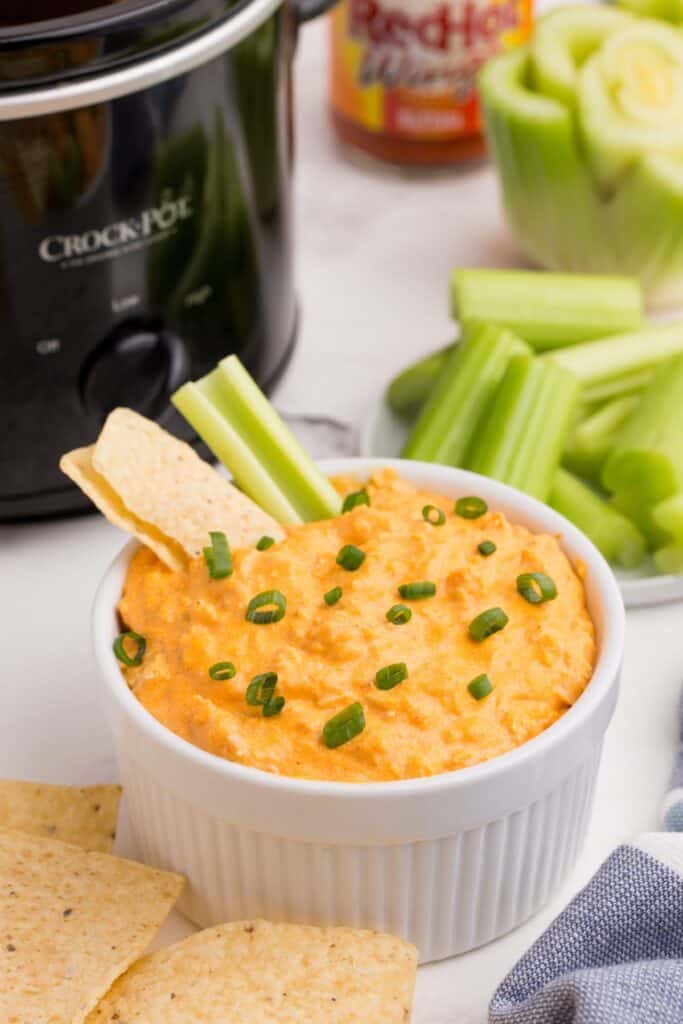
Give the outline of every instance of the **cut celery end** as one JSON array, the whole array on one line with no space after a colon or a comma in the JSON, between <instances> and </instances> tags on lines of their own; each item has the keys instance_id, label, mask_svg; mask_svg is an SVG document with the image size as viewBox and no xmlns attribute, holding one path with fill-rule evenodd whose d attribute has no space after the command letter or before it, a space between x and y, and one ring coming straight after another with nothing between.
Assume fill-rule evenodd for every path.
<instances>
[{"instance_id":1,"label":"cut celery end","mask_svg":"<svg viewBox=\"0 0 683 1024\"><path fill-rule=\"evenodd\" d=\"M625 422L615 438L613 449L603 469L602 482L606 489L613 493L637 493L643 502L653 504L683 490L683 355L661 363L635 409Z\"/></svg>"},{"instance_id":2,"label":"cut celery end","mask_svg":"<svg viewBox=\"0 0 683 1024\"><path fill-rule=\"evenodd\" d=\"M676 545L683 547L683 494L677 494L653 506L652 511L652 518L654 522Z\"/></svg>"},{"instance_id":3,"label":"cut celery end","mask_svg":"<svg viewBox=\"0 0 683 1024\"><path fill-rule=\"evenodd\" d=\"M640 328L643 321L643 298L639 284L635 278L511 270L457 269L451 275L452 313L463 323L486 320L509 328L537 350L553 349Z\"/></svg>"},{"instance_id":4,"label":"cut celery end","mask_svg":"<svg viewBox=\"0 0 683 1024\"><path fill-rule=\"evenodd\" d=\"M656 568L661 574L670 575L678 575L683 574L683 545L679 546L674 545L659 549L654 553L653 558Z\"/></svg>"},{"instance_id":5,"label":"cut celery end","mask_svg":"<svg viewBox=\"0 0 683 1024\"><path fill-rule=\"evenodd\" d=\"M575 108L578 72L582 64L601 44L609 34L632 20L628 13L604 6L575 6L552 11L537 21L531 45L532 82L538 92L557 99L570 108Z\"/></svg>"},{"instance_id":6,"label":"cut celery end","mask_svg":"<svg viewBox=\"0 0 683 1024\"><path fill-rule=\"evenodd\" d=\"M617 0L617 6L626 11L644 17L667 21L673 24L681 24L683 20L683 3L679 0Z\"/></svg>"},{"instance_id":7,"label":"cut celery end","mask_svg":"<svg viewBox=\"0 0 683 1024\"><path fill-rule=\"evenodd\" d=\"M502 481L542 500L546 500L570 430L579 392L578 382L570 373L529 356L513 356L493 398L486 420L474 442L466 466L471 470Z\"/></svg>"},{"instance_id":8,"label":"cut celery end","mask_svg":"<svg viewBox=\"0 0 683 1024\"><path fill-rule=\"evenodd\" d=\"M342 502L328 479L314 465L236 357L231 356L221 362L214 371L199 381L184 385L172 397L172 401L221 462L229 468L240 488L278 521L292 523L333 517L339 514Z\"/></svg>"},{"instance_id":9,"label":"cut celery end","mask_svg":"<svg viewBox=\"0 0 683 1024\"><path fill-rule=\"evenodd\" d=\"M666 324L649 326L635 333L623 334L587 342L546 354L544 358L568 369L579 379L585 389L594 388L619 378L626 379L625 390L631 389L634 381L644 378L638 378L669 358L683 352L683 321Z\"/></svg>"},{"instance_id":10,"label":"cut celery end","mask_svg":"<svg viewBox=\"0 0 683 1024\"><path fill-rule=\"evenodd\" d=\"M564 453L563 462L566 467L581 476L598 483L602 467L611 450L617 432L637 405L639 399L634 396L626 396L609 402L578 424L572 432Z\"/></svg>"},{"instance_id":11,"label":"cut celery end","mask_svg":"<svg viewBox=\"0 0 683 1024\"><path fill-rule=\"evenodd\" d=\"M446 364L455 344L455 342L427 356L405 369L392 380L386 392L386 402L390 409L398 416L408 421L415 418L427 399Z\"/></svg>"},{"instance_id":12,"label":"cut celery end","mask_svg":"<svg viewBox=\"0 0 683 1024\"><path fill-rule=\"evenodd\" d=\"M564 469L558 469L553 481L549 502L554 508L581 529L596 546L607 560L626 569L634 569L643 562L647 548L645 540L635 525L581 480Z\"/></svg>"},{"instance_id":13,"label":"cut celery end","mask_svg":"<svg viewBox=\"0 0 683 1024\"><path fill-rule=\"evenodd\" d=\"M402 454L405 458L456 465L462 465L483 414L487 409L492 397L510 359L516 352L529 351L527 346L511 333L495 325L486 324L469 331L467 337L451 352L435 386L407 442Z\"/></svg>"}]
</instances>

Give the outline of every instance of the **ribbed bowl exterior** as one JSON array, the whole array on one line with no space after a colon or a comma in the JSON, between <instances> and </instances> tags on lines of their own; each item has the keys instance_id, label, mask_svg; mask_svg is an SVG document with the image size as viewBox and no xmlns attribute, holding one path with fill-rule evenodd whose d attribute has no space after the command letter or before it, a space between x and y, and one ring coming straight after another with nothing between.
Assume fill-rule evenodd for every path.
<instances>
[{"instance_id":1,"label":"ribbed bowl exterior","mask_svg":"<svg viewBox=\"0 0 683 1024\"><path fill-rule=\"evenodd\" d=\"M179 907L193 922L204 927L228 920L258 918L374 928L400 935L418 946L421 962L434 961L472 949L506 933L535 913L571 870L585 835L592 805L601 744L560 785L518 811L477 828L422 842L379 845L336 845L292 841L246 829L236 823L210 815L158 783L144 765L123 754L121 767L130 818L144 862L184 874L188 883Z\"/></svg>"},{"instance_id":2,"label":"ribbed bowl exterior","mask_svg":"<svg viewBox=\"0 0 683 1024\"><path fill-rule=\"evenodd\" d=\"M144 861L182 873L189 880L180 908L200 926L253 917L297 922L372 927L400 935L417 944L422 962L441 959L479 946L516 927L542 906L574 864L588 824L604 734L615 707L624 638L624 606L612 571L583 534L548 507L501 484L460 470L414 462L350 459L323 464L326 473L366 476L380 466L391 465L417 485L444 495L476 494L512 518L534 529L560 536L570 559L584 565L587 605L596 628L598 655L592 679L581 697L554 725L520 747L481 764L437 776L384 783L335 783L272 775L213 756L170 733L142 707L126 685L110 648L119 627L115 612L134 545L123 550L104 577L94 605L93 638L107 712L114 735L132 826Z\"/></svg>"}]
</instances>

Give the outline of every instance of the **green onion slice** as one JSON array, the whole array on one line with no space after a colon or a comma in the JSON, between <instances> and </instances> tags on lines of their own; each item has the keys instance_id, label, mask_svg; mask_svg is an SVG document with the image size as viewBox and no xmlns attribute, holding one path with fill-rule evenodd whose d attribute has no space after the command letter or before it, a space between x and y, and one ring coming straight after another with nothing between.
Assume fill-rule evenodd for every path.
<instances>
[{"instance_id":1,"label":"green onion slice","mask_svg":"<svg viewBox=\"0 0 683 1024\"><path fill-rule=\"evenodd\" d=\"M371 502L368 493L364 488L346 495L342 507L342 513L346 513L351 511L358 506L363 505L370 506Z\"/></svg>"},{"instance_id":2,"label":"green onion slice","mask_svg":"<svg viewBox=\"0 0 683 1024\"><path fill-rule=\"evenodd\" d=\"M262 710L263 717L273 717L281 712L285 705L285 698L281 696L278 696L271 699L268 703L263 706L263 712Z\"/></svg>"},{"instance_id":3,"label":"green onion slice","mask_svg":"<svg viewBox=\"0 0 683 1024\"><path fill-rule=\"evenodd\" d=\"M360 703L356 702L350 705L331 718L324 726L322 735L324 743L328 748L333 749L346 743L361 733L365 727L365 718L363 709Z\"/></svg>"},{"instance_id":4,"label":"green onion slice","mask_svg":"<svg viewBox=\"0 0 683 1024\"><path fill-rule=\"evenodd\" d=\"M405 663L393 663L381 669L376 673L375 680L376 687L380 690L390 690L405 680L408 676L408 671Z\"/></svg>"},{"instance_id":5,"label":"green onion slice","mask_svg":"<svg viewBox=\"0 0 683 1024\"><path fill-rule=\"evenodd\" d=\"M440 526L445 524L446 520L446 516L443 510L434 505L425 505L422 510L422 516L425 521L426 522L434 526Z\"/></svg>"},{"instance_id":6,"label":"green onion slice","mask_svg":"<svg viewBox=\"0 0 683 1024\"><path fill-rule=\"evenodd\" d=\"M146 649L146 639L139 634L133 631L127 631L120 634L115 640L113 644L113 651L118 660L127 667L135 667L141 665ZM132 656L127 653L124 645L126 641L130 641L135 644L135 652Z\"/></svg>"},{"instance_id":7,"label":"green onion slice","mask_svg":"<svg viewBox=\"0 0 683 1024\"><path fill-rule=\"evenodd\" d=\"M209 676L214 680L218 680L219 681L231 679L236 675L236 669L233 663L229 661L222 661L214 664L209 668Z\"/></svg>"},{"instance_id":8,"label":"green onion slice","mask_svg":"<svg viewBox=\"0 0 683 1024\"><path fill-rule=\"evenodd\" d=\"M324 601L329 606L335 605L341 598L343 594L343 589L339 586L333 588L324 594Z\"/></svg>"},{"instance_id":9,"label":"green onion slice","mask_svg":"<svg viewBox=\"0 0 683 1024\"><path fill-rule=\"evenodd\" d=\"M467 688L472 697L478 701L489 695L493 690L493 686L487 674L481 674L473 679L468 685Z\"/></svg>"},{"instance_id":10,"label":"green onion slice","mask_svg":"<svg viewBox=\"0 0 683 1024\"><path fill-rule=\"evenodd\" d=\"M483 557L488 557L494 553L497 549L497 545L492 541L487 539L479 543L477 549Z\"/></svg>"},{"instance_id":11,"label":"green onion slice","mask_svg":"<svg viewBox=\"0 0 683 1024\"><path fill-rule=\"evenodd\" d=\"M278 680L278 675L274 672L267 672L255 676L249 684L246 691L246 701L249 706L267 706L273 699Z\"/></svg>"},{"instance_id":12,"label":"green onion slice","mask_svg":"<svg viewBox=\"0 0 683 1024\"><path fill-rule=\"evenodd\" d=\"M341 548L336 559L337 564L349 571L356 571L363 563L366 557L365 552L353 545L349 544Z\"/></svg>"},{"instance_id":13,"label":"green onion slice","mask_svg":"<svg viewBox=\"0 0 683 1024\"><path fill-rule=\"evenodd\" d=\"M540 604L555 599L557 595L557 589L553 580L546 574L538 572L520 574L516 580L517 589L521 596L531 604Z\"/></svg>"},{"instance_id":14,"label":"green onion slice","mask_svg":"<svg viewBox=\"0 0 683 1024\"><path fill-rule=\"evenodd\" d=\"M476 519L485 514L488 510L487 503L482 499L476 496L467 496L457 500L455 504L455 512L458 516L469 519Z\"/></svg>"},{"instance_id":15,"label":"green onion slice","mask_svg":"<svg viewBox=\"0 0 683 1024\"><path fill-rule=\"evenodd\" d=\"M407 600L416 600L434 596L436 593L436 584L430 581L421 581L401 585L397 588L401 597Z\"/></svg>"},{"instance_id":16,"label":"green onion slice","mask_svg":"<svg viewBox=\"0 0 683 1024\"><path fill-rule=\"evenodd\" d=\"M255 596L249 601L245 617L249 621L256 624L271 624L279 621L285 616L287 604L286 597L278 590L269 590Z\"/></svg>"},{"instance_id":17,"label":"green onion slice","mask_svg":"<svg viewBox=\"0 0 683 1024\"><path fill-rule=\"evenodd\" d=\"M204 557L212 579L221 579L230 576L233 571L233 562L229 543L225 534L218 531L214 531L209 534L212 546L203 548Z\"/></svg>"},{"instance_id":18,"label":"green onion slice","mask_svg":"<svg viewBox=\"0 0 683 1024\"><path fill-rule=\"evenodd\" d=\"M482 641L493 634L503 629L509 621L508 617L504 611L499 607L493 607L479 614L469 625L469 632L471 637L477 641Z\"/></svg>"},{"instance_id":19,"label":"green onion slice","mask_svg":"<svg viewBox=\"0 0 683 1024\"><path fill-rule=\"evenodd\" d=\"M275 544L275 539L269 536L265 535L259 539L256 545L256 549L260 551L266 550Z\"/></svg>"},{"instance_id":20,"label":"green onion slice","mask_svg":"<svg viewBox=\"0 0 683 1024\"><path fill-rule=\"evenodd\" d=\"M390 623L398 625L407 623L412 618L412 610L404 604L396 604L387 611L386 617Z\"/></svg>"}]
</instances>

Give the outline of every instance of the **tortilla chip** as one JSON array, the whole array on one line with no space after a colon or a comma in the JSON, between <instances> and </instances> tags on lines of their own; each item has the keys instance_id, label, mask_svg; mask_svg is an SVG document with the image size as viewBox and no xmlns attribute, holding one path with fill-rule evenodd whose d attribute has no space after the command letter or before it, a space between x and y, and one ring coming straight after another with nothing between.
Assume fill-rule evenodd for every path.
<instances>
[{"instance_id":1,"label":"tortilla chip","mask_svg":"<svg viewBox=\"0 0 683 1024\"><path fill-rule=\"evenodd\" d=\"M0 826L34 835L58 839L90 851L111 852L115 838L121 789L118 785L98 785L86 787L76 787L42 784L12 780L0 781Z\"/></svg>"},{"instance_id":2,"label":"tortilla chip","mask_svg":"<svg viewBox=\"0 0 683 1024\"><path fill-rule=\"evenodd\" d=\"M230 923L201 932L139 961L119 979L88 1019L87 1024L197 1024L225 1024L229 1021L241 1024L328 1024L404 1024L410 1020L417 959L415 947L392 936L347 928L322 928L257 921Z\"/></svg>"},{"instance_id":3,"label":"tortilla chip","mask_svg":"<svg viewBox=\"0 0 683 1024\"><path fill-rule=\"evenodd\" d=\"M77 449L63 456L60 461L60 468L93 502L111 524L123 530L151 549L164 564L176 571L182 571L186 564L186 558L180 546L137 518L125 507L116 493L102 476L95 471L92 460L95 446Z\"/></svg>"},{"instance_id":4,"label":"tortilla chip","mask_svg":"<svg viewBox=\"0 0 683 1024\"><path fill-rule=\"evenodd\" d=\"M0 1020L5 1024L81 1024L119 975L142 955L178 897L183 884L181 877L100 853L89 853L61 842L0 828Z\"/></svg>"},{"instance_id":5,"label":"tortilla chip","mask_svg":"<svg viewBox=\"0 0 683 1024\"><path fill-rule=\"evenodd\" d=\"M60 462L61 468L94 502L110 522L122 528L148 546L172 569L182 569L187 557L198 558L209 541L208 533L215 530L224 532L234 548L254 545L264 534L280 539L285 535L282 527L233 485L199 457L189 445L177 439L153 422L129 409L119 408L110 413L95 446L67 453Z\"/></svg>"}]
</instances>

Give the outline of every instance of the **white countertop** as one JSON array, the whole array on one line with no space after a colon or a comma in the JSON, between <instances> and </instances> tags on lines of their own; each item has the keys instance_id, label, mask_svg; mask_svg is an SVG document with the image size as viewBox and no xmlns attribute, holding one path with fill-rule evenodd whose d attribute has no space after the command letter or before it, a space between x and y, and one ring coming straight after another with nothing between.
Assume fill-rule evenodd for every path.
<instances>
[{"instance_id":1,"label":"white countertop","mask_svg":"<svg viewBox=\"0 0 683 1024\"><path fill-rule=\"evenodd\" d=\"M303 313L300 341L289 370L276 395L278 406L291 412L319 412L360 423L392 372L450 336L446 277L457 264L506 264L518 259L498 213L494 179L489 168L424 179L360 169L339 158L325 116L325 27L319 22L303 30L297 68L299 137L298 198L299 284ZM112 746L99 704L89 640L89 615L93 592L104 569L123 541L122 535L97 516L48 523L0 527L0 681L4 709L0 722L0 776L79 784L112 780L116 775ZM473 953L420 970L413 1024L482 1024L493 988L523 951L618 843L638 832L657 828L659 803L666 787L676 741L676 704L683 675L683 605L677 604L629 612L623 688L618 709L607 738L592 826L581 859L564 888L543 912L512 934ZM191 928L177 916L163 931L164 941L185 934ZM124 853L132 850L124 827L120 839Z\"/></svg>"}]
</instances>

